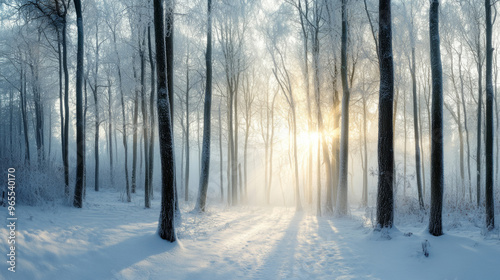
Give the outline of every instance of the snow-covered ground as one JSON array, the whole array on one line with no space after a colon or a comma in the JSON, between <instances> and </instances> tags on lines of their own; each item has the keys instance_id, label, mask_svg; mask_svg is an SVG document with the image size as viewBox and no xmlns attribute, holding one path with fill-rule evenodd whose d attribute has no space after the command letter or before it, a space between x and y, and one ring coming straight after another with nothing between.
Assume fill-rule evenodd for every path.
<instances>
[{"instance_id":1,"label":"snow-covered ground","mask_svg":"<svg viewBox=\"0 0 500 280\"><path fill-rule=\"evenodd\" d=\"M5 253L0 266L0 279L189 279L437 279L500 279L500 239L498 232L484 236L480 227L475 226L467 219L445 223L445 236L433 237L426 233L425 227L426 221L405 223L387 233L373 232L365 211L353 209L350 218L318 217L312 212L307 211L296 213L293 208L240 206L230 207L209 205L209 213L197 214L189 212L191 205L183 205L182 222L177 229L179 242L173 245L161 239L155 234L159 210L159 199L154 200L152 209L143 209L140 193L136 195L132 203L123 203L116 192L104 190L98 193L90 191L83 209L61 206L30 207L20 205L17 209L18 221L16 251L17 262L15 273L9 272ZM7 230L4 225L0 230L0 249L7 253ZM429 258L422 254L422 244L426 239L429 243ZM0 208L0 217L6 222L7 208Z\"/></svg>"}]
</instances>

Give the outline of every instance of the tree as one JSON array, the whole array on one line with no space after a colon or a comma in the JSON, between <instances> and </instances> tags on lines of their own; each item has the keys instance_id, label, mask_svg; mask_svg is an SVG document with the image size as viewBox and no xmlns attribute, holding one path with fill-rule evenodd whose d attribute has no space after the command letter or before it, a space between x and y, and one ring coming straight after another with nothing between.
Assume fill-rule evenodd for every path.
<instances>
[{"instance_id":1,"label":"tree","mask_svg":"<svg viewBox=\"0 0 500 280\"><path fill-rule=\"evenodd\" d=\"M198 199L196 206L197 211L205 211L206 199L207 194L210 165L211 119L212 88L212 11L212 0L207 0L207 44L205 57L206 67L206 78L205 93L204 114L203 138L202 153L202 164L200 176L200 181Z\"/></svg>"},{"instance_id":2,"label":"tree","mask_svg":"<svg viewBox=\"0 0 500 280\"><path fill-rule=\"evenodd\" d=\"M293 138L293 159L295 191L296 211L302 211L302 206L300 197L299 182L298 152L297 147L297 110L296 99L294 96L292 81L289 70L287 69L282 51L278 48L276 40L272 34L267 34L273 42L273 46L268 46L274 66L272 70L279 87L283 94L289 106L291 113L291 119L290 132ZM293 164L291 160L289 164Z\"/></svg>"},{"instance_id":3,"label":"tree","mask_svg":"<svg viewBox=\"0 0 500 280\"><path fill-rule=\"evenodd\" d=\"M155 89L155 63L153 58L151 34L151 24L149 21L147 30L148 42L148 53L151 70L151 87L149 108L150 110L150 122L149 122L151 129L148 146L149 145L148 151L149 153L148 158L149 162L148 165L149 169L146 175L145 196L145 207L148 208L150 207L150 201L153 195L153 190L152 183L153 179L154 159L154 149L155 127L156 124L155 119L154 103Z\"/></svg>"},{"instance_id":4,"label":"tree","mask_svg":"<svg viewBox=\"0 0 500 280\"><path fill-rule=\"evenodd\" d=\"M442 116L443 100L442 66L440 52L439 21L439 0L432 0L430 8L429 17L430 52L432 80L432 120L431 173L431 206L429 224L429 233L435 236L439 236L443 234L442 227L443 179L443 120Z\"/></svg>"},{"instance_id":5,"label":"tree","mask_svg":"<svg viewBox=\"0 0 500 280\"><path fill-rule=\"evenodd\" d=\"M112 34L114 51L117 61L116 60L119 88L120 94L120 98L122 110L122 141L124 149L124 165L126 186L126 190L127 202L131 202L131 198L129 181L128 168L128 155L127 132L125 106L123 86L123 81L122 77L121 64L120 56L117 47L117 27L120 21L116 20L112 22L108 19L107 24Z\"/></svg>"},{"instance_id":6,"label":"tree","mask_svg":"<svg viewBox=\"0 0 500 280\"><path fill-rule=\"evenodd\" d=\"M342 0L342 27L341 50L341 78L343 91L342 102L341 138L340 141L339 178L337 204L337 213L341 215L346 215L348 211L347 181L348 169L349 123L349 102L350 96L347 75L347 32L348 34L347 25L347 0Z\"/></svg>"},{"instance_id":7,"label":"tree","mask_svg":"<svg viewBox=\"0 0 500 280\"><path fill-rule=\"evenodd\" d=\"M95 43L94 56L93 83L89 83L92 92L94 103L95 124L94 145L94 156L95 164L94 183L94 187L95 191L99 191L99 135L100 121L98 97L98 78L99 62L100 48L103 41L99 42L99 22L97 19L95 22Z\"/></svg>"},{"instance_id":8,"label":"tree","mask_svg":"<svg viewBox=\"0 0 500 280\"><path fill-rule=\"evenodd\" d=\"M416 172L417 186L418 198L421 211L424 209L424 204L422 192L421 168L420 149L420 143L419 128L418 115L417 92L416 69L415 47L416 41L415 43L416 37L414 29L414 23L413 6L411 6L412 10L411 11L409 28L410 30L411 59L409 66L411 75L412 83L413 110L414 131L415 147L415 164Z\"/></svg>"},{"instance_id":9,"label":"tree","mask_svg":"<svg viewBox=\"0 0 500 280\"><path fill-rule=\"evenodd\" d=\"M73 205L78 208L82 208L82 200L84 168L84 153L85 155L84 146L84 130L83 115L82 96L83 72L84 35L81 2L81 0L74 0L77 18L77 31L78 35L77 62L76 85L76 94L77 126L77 159L76 182Z\"/></svg>"},{"instance_id":10,"label":"tree","mask_svg":"<svg viewBox=\"0 0 500 280\"><path fill-rule=\"evenodd\" d=\"M493 58L492 33L493 25L491 15L491 9L492 5L491 0L485 0L486 22L486 137L486 145L485 149L486 155L486 184L485 188L486 210L486 228L490 230L494 229L494 202L493 189L494 185L493 174L493 142L494 138L493 127L493 102L494 95L492 79L492 66Z\"/></svg>"},{"instance_id":11,"label":"tree","mask_svg":"<svg viewBox=\"0 0 500 280\"><path fill-rule=\"evenodd\" d=\"M166 60L165 41L163 36L164 32L163 5L161 0L154 0L154 20L155 32L157 83L157 95L158 125L159 131L162 187L161 208L159 221L158 232L161 238L172 242L176 242L176 237L174 225L175 213L175 161L173 137L172 120L170 111L169 96L167 85Z\"/></svg>"},{"instance_id":12,"label":"tree","mask_svg":"<svg viewBox=\"0 0 500 280\"><path fill-rule=\"evenodd\" d=\"M380 78L379 101L379 121L378 144L378 182L377 205L377 228L392 228L394 213L393 182L394 178L393 121L394 76L392 48L391 0L379 0L379 60Z\"/></svg>"}]
</instances>

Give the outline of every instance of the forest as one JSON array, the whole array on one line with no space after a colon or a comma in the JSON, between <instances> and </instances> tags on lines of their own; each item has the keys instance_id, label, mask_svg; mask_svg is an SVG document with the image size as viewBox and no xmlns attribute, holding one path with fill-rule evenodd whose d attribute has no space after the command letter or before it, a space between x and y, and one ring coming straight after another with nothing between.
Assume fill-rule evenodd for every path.
<instances>
[{"instance_id":1,"label":"forest","mask_svg":"<svg viewBox=\"0 0 500 280\"><path fill-rule=\"evenodd\" d=\"M500 230L494 219L500 215L499 168L500 128L498 103L500 30L496 21L500 0L196 0L0 0L0 166L3 182L0 188L0 217L16 228L0 228L0 247L7 257L1 266L0 279L189 279L465 279L493 279L500 274Z\"/></svg>"}]
</instances>

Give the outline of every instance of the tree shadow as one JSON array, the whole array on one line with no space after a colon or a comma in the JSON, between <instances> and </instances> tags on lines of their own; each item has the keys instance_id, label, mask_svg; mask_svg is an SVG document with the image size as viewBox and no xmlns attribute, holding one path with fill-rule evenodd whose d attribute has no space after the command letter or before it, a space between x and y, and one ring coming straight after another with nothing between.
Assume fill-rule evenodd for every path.
<instances>
[{"instance_id":1,"label":"tree shadow","mask_svg":"<svg viewBox=\"0 0 500 280\"><path fill-rule=\"evenodd\" d=\"M300 228L300 224L305 216L304 212L296 212L287 227L284 234L278 242L274 244L273 249L262 262L263 263L260 267L256 269L255 274L250 278L255 279L289 279L293 273L293 269L297 260L296 256L297 248L299 243L298 239L298 235Z\"/></svg>"},{"instance_id":2,"label":"tree shadow","mask_svg":"<svg viewBox=\"0 0 500 280\"><path fill-rule=\"evenodd\" d=\"M72 280L79 279L114 279L119 272L153 256L175 251L180 249L180 245L163 240L154 231L154 234L149 230L143 234L134 236L123 240L115 244L107 246L96 246L79 254L73 254L59 255L48 250L36 258L37 263L33 263L21 256L18 269L13 279L68 279ZM89 246L94 246L93 242L89 242Z\"/></svg>"}]
</instances>

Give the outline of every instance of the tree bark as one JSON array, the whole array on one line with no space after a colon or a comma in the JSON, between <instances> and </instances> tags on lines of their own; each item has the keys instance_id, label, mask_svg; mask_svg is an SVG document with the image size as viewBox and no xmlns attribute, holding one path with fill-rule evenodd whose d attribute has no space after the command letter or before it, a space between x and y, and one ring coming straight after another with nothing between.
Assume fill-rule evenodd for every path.
<instances>
[{"instance_id":1,"label":"tree bark","mask_svg":"<svg viewBox=\"0 0 500 280\"><path fill-rule=\"evenodd\" d=\"M161 170L162 186L161 211L159 220L158 233L162 239L172 242L176 242L176 237L174 225L175 213L175 164L172 122L170 109L169 96L167 85L167 71L164 32L163 5L161 0L154 0L154 16L157 74L157 98L158 120L160 143Z\"/></svg>"},{"instance_id":2,"label":"tree bark","mask_svg":"<svg viewBox=\"0 0 500 280\"><path fill-rule=\"evenodd\" d=\"M205 92L204 115L203 140L202 151L202 164L200 176L199 195L196 207L199 211L205 211L206 199L208 187L210 164L211 130L211 115L212 93L212 15L211 11L212 5L212 0L207 0L207 42L205 58L206 68L206 81Z\"/></svg>"},{"instance_id":3,"label":"tree bark","mask_svg":"<svg viewBox=\"0 0 500 280\"><path fill-rule=\"evenodd\" d=\"M186 140L185 147L186 157L185 178L184 176L185 201L189 201L189 185L190 163L190 138L189 134L190 130L190 122L189 117L190 113L189 104L189 64L188 66L189 57L187 57L186 60L187 69L186 72L186 94L185 98L186 98L185 102L186 110Z\"/></svg>"},{"instance_id":4,"label":"tree bark","mask_svg":"<svg viewBox=\"0 0 500 280\"><path fill-rule=\"evenodd\" d=\"M152 187L154 164L154 152L155 120L154 104L155 88L155 62L153 58L151 34L151 26L148 22L148 49L149 59L151 70L151 87L149 108L150 114L150 125L151 129L148 146L149 144L148 153L149 151L148 161L149 169L146 175L148 178L148 183L145 188L145 208L150 208L150 201L153 196L153 187Z\"/></svg>"},{"instance_id":5,"label":"tree bark","mask_svg":"<svg viewBox=\"0 0 500 280\"><path fill-rule=\"evenodd\" d=\"M347 75L347 6L347 0L342 0L342 25L341 48L341 75L343 91L342 102L342 115L340 147L339 178L337 204L337 211L339 215L347 215L348 211L348 192L347 188L348 172L348 157L349 135L349 102L350 96Z\"/></svg>"},{"instance_id":6,"label":"tree bark","mask_svg":"<svg viewBox=\"0 0 500 280\"><path fill-rule=\"evenodd\" d=\"M77 140L77 160L76 181L73 205L77 208L82 208L82 199L84 168L84 133L83 113L82 98L83 68L84 58L83 59L84 45L84 35L81 2L80 0L74 0L77 17L77 29L78 35L77 46L77 62L76 85L76 98Z\"/></svg>"},{"instance_id":7,"label":"tree bark","mask_svg":"<svg viewBox=\"0 0 500 280\"><path fill-rule=\"evenodd\" d=\"M435 236L439 236L443 234L442 225L443 182L443 120L442 116L443 96L442 69L440 50L439 23L439 0L432 0L430 8L429 17L430 50L431 60L432 84L432 127L431 166L431 206L429 224L429 233Z\"/></svg>"},{"instance_id":8,"label":"tree bark","mask_svg":"<svg viewBox=\"0 0 500 280\"><path fill-rule=\"evenodd\" d=\"M97 93L98 89L98 81L99 59L99 52L98 29L99 26L96 20L96 28L95 39L96 39L95 46L95 61L94 80L94 84L92 88L93 97L94 101L95 125L94 151L95 169L94 179L94 183L95 191L99 191L99 128L100 124L98 102L98 97Z\"/></svg>"},{"instance_id":9,"label":"tree bark","mask_svg":"<svg viewBox=\"0 0 500 280\"><path fill-rule=\"evenodd\" d=\"M493 25L491 15L491 6L493 5L490 0L485 0L486 22L486 145L485 149L486 157L486 182L485 189L486 211L486 228L491 231L495 228L494 219L494 202L493 189L494 185L493 170L493 143L494 139L493 124L493 109L494 95L492 79L492 66L493 58L492 33Z\"/></svg>"},{"instance_id":10,"label":"tree bark","mask_svg":"<svg viewBox=\"0 0 500 280\"><path fill-rule=\"evenodd\" d=\"M391 0L379 0L379 42L380 56L379 65L380 69L379 118L378 147L378 165L379 171L377 201L377 228L392 228L394 214L393 183L394 177L393 120L394 75L392 49Z\"/></svg>"},{"instance_id":11,"label":"tree bark","mask_svg":"<svg viewBox=\"0 0 500 280\"><path fill-rule=\"evenodd\" d=\"M424 209L424 204L422 192L421 166L420 151L420 143L419 128L418 115L417 92L416 69L415 48L416 47L412 46L411 72L412 80L413 105L413 117L414 127L415 149L415 163L417 184L418 198L421 211Z\"/></svg>"}]
</instances>

